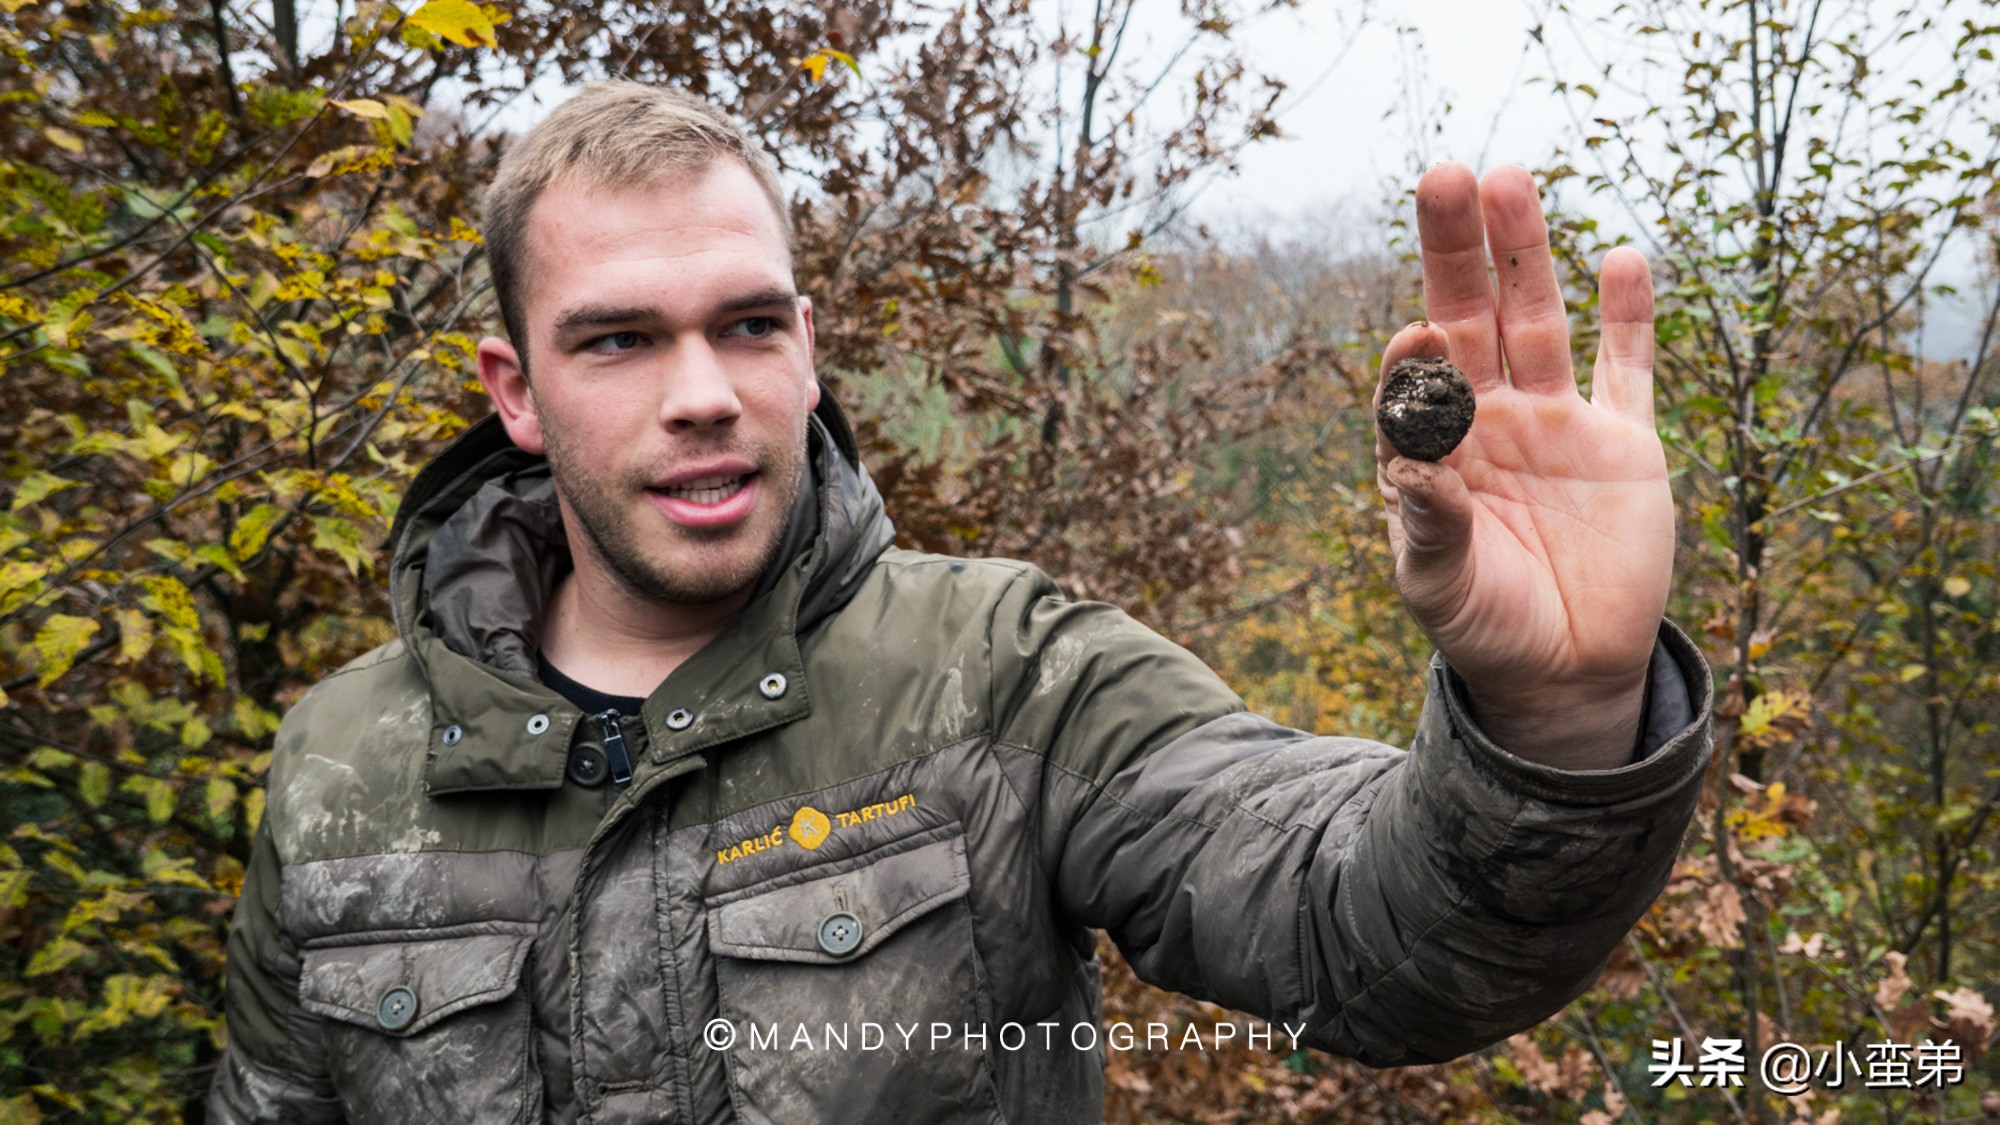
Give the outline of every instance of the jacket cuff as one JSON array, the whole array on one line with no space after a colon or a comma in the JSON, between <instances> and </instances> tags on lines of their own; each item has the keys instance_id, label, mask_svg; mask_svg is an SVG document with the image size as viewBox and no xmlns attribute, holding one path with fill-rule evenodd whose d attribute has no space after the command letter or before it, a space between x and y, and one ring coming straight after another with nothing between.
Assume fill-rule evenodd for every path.
<instances>
[{"instance_id":1,"label":"jacket cuff","mask_svg":"<svg viewBox=\"0 0 2000 1125\"><path fill-rule=\"evenodd\" d=\"M1453 741L1464 747L1474 762L1511 789L1540 800L1577 805L1609 805L1673 789L1706 766L1711 744L1706 718L1711 709L1713 690L1708 666L1691 639L1671 622L1662 621L1649 669L1639 743L1634 760L1625 766L1604 770L1566 770L1529 761L1500 748L1472 718L1462 681L1439 656L1433 656L1431 670L1437 689L1432 701L1444 709Z\"/></svg>"}]
</instances>

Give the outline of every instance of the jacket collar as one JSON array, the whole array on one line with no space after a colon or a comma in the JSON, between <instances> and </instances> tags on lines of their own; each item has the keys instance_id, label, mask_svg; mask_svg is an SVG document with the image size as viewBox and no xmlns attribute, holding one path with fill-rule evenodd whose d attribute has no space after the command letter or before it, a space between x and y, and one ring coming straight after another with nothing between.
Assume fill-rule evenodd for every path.
<instances>
[{"instance_id":1,"label":"jacket collar","mask_svg":"<svg viewBox=\"0 0 2000 1125\"><path fill-rule=\"evenodd\" d=\"M417 475L392 526L391 594L398 632L429 683L433 714L425 781L431 794L500 789L553 788L562 784L572 738L585 716L535 677L535 656L549 594L570 560L546 460L513 446L496 416L475 424ZM641 709L643 730L625 729L636 760L665 763L802 718L812 707L797 637L846 603L873 561L894 539L880 496L859 461L852 430L828 393L809 421L811 488L803 489L778 557L746 608L718 636L665 680Z\"/></svg>"}]
</instances>

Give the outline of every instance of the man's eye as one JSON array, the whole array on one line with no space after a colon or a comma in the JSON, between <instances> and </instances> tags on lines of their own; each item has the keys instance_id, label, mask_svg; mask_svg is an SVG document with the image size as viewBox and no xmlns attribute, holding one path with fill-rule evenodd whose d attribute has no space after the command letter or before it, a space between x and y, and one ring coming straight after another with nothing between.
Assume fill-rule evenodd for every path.
<instances>
[{"instance_id":1,"label":"man's eye","mask_svg":"<svg viewBox=\"0 0 2000 1125\"><path fill-rule=\"evenodd\" d=\"M775 333L778 329L778 323L774 317L749 317L734 326L734 331L741 335L752 338L761 338Z\"/></svg>"},{"instance_id":2,"label":"man's eye","mask_svg":"<svg viewBox=\"0 0 2000 1125\"><path fill-rule=\"evenodd\" d=\"M643 340L642 334L632 331L611 334L597 338L589 347L594 351L612 353L627 351L637 347Z\"/></svg>"}]
</instances>

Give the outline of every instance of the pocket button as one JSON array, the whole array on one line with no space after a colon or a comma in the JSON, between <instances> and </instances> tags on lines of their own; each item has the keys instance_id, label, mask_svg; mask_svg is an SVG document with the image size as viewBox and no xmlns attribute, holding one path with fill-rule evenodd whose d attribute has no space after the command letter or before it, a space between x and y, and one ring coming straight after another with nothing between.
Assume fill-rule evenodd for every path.
<instances>
[{"instance_id":1,"label":"pocket button","mask_svg":"<svg viewBox=\"0 0 2000 1125\"><path fill-rule=\"evenodd\" d=\"M418 1012L418 1000L413 991L406 987L397 986L386 991L378 1004L377 1021L382 1028L389 1031L400 1031L414 1022Z\"/></svg>"},{"instance_id":2,"label":"pocket button","mask_svg":"<svg viewBox=\"0 0 2000 1125\"><path fill-rule=\"evenodd\" d=\"M825 918L820 925L817 938L822 949L829 954L837 957L852 954L860 944L864 935L864 926L854 914L842 911L834 913Z\"/></svg>"}]
</instances>

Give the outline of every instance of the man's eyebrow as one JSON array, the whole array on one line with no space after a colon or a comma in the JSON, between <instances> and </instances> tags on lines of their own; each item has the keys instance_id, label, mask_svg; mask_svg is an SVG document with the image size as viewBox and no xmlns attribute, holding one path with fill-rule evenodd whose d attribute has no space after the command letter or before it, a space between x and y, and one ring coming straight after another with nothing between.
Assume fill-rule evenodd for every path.
<instances>
[{"instance_id":1,"label":"man's eyebrow","mask_svg":"<svg viewBox=\"0 0 2000 1125\"><path fill-rule=\"evenodd\" d=\"M558 317L554 326L554 336L564 338L578 330L659 318L661 310L651 306L628 306L586 305L567 310Z\"/></svg>"},{"instance_id":2,"label":"man's eyebrow","mask_svg":"<svg viewBox=\"0 0 2000 1125\"><path fill-rule=\"evenodd\" d=\"M719 308L719 312L726 314L779 306L796 306L798 295L795 289L773 286L725 301Z\"/></svg>"}]
</instances>

